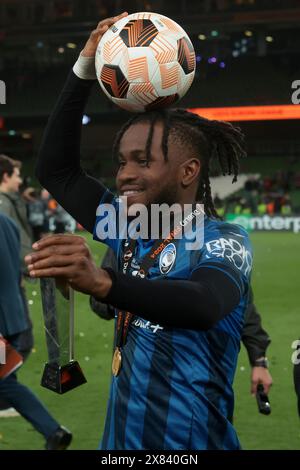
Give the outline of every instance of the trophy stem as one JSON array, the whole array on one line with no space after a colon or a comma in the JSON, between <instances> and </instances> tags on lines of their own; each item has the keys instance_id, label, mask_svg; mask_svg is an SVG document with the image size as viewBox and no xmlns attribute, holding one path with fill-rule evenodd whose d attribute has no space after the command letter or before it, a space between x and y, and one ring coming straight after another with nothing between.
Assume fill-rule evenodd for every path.
<instances>
[{"instance_id":1,"label":"trophy stem","mask_svg":"<svg viewBox=\"0 0 300 470\"><path fill-rule=\"evenodd\" d=\"M48 354L48 362L46 363L42 378L41 385L57 393L62 394L86 382L85 378L78 362L74 360L74 290L69 286L67 292L58 288L56 279L52 278L41 278L41 289L44 319L46 334Z\"/></svg>"},{"instance_id":2,"label":"trophy stem","mask_svg":"<svg viewBox=\"0 0 300 470\"><path fill-rule=\"evenodd\" d=\"M73 361L74 359L74 337L75 333L74 326L74 290L70 287L69 286L70 302L70 308L69 327L70 334L69 337L69 361Z\"/></svg>"}]
</instances>

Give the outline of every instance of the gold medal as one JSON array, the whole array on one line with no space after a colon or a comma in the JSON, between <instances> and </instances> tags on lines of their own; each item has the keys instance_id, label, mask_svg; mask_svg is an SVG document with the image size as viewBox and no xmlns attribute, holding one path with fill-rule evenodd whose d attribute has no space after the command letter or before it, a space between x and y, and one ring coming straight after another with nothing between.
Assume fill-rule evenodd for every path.
<instances>
[{"instance_id":1,"label":"gold medal","mask_svg":"<svg viewBox=\"0 0 300 470\"><path fill-rule=\"evenodd\" d=\"M121 350L117 347L114 352L112 363L112 373L115 377L116 376L119 374L121 367L122 359Z\"/></svg>"}]
</instances>

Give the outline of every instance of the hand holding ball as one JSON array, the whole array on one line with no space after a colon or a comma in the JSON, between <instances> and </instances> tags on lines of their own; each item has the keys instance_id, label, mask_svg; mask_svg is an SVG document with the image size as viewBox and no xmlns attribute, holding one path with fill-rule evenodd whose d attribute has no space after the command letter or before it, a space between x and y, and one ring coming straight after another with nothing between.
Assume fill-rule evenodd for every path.
<instances>
[{"instance_id":1,"label":"hand holding ball","mask_svg":"<svg viewBox=\"0 0 300 470\"><path fill-rule=\"evenodd\" d=\"M186 32L174 21L162 15L147 12L145 13L136 13L122 18L110 27L103 35L99 42L96 53L95 64L97 77L103 92L116 104L127 111L141 112L166 107L176 102L183 97L190 87L194 78L196 61L193 46Z\"/></svg>"}]
</instances>

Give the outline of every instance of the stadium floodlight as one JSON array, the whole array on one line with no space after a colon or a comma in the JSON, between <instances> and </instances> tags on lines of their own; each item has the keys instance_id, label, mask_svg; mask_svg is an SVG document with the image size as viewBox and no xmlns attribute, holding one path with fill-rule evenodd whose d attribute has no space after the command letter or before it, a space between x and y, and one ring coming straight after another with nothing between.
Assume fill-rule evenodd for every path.
<instances>
[{"instance_id":1,"label":"stadium floodlight","mask_svg":"<svg viewBox=\"0 0 300 470\"><path fill-rule=\"evenodd\" d=\"M82 124L85 125L89 124L91 121L91 119L88 115L84 114L82 118Z\"/></svg>"}]
</instances>

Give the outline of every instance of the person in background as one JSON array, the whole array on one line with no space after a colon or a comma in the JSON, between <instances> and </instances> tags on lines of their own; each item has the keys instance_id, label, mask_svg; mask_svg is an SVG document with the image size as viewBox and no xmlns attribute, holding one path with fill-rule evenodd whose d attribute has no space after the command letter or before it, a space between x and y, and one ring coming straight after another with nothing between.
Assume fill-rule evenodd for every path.
<instances>
[{"instance_id":1,"label":"person in background","mask_svg":"<svg viewBox=\"0 0 300 470\"><path fill-rule=\"evenodd\" d=\"M30 252L33 239L33 234L27 216L27 208L25 201L34 200L30 195L31 188L24 189L23 192L25 199L20 195L20 188L22 184L22 179L20 173L22 163L5 155L1 154L0 157L0 213L4 214L13 220L16 224L19 230L20 236L20 247L19 260L21 272L21 293L27 321L28 328L22 332L19 338L20 347L26 358L30 353L34 343L31 318L29 314L28 303L25 290L25 284L24 280L27 273L26 266L24 260L25 255ZM18 416L14 409L8 408L7 404L0 400L0 417L9 417Z\"/></svg>"},{"instance_id":2,"label":"person in background","mask_svg":"<svg viewBox=\"0 0 300 470\"><path fill-rule=\"evenodd\" d=\"M241 339L246 349L251 367L251 394L255 395L258 383L264 385L264 391L267 395L273 382L273 380L268 368L267 349L271 343L271 339L266 331L262 326L261 316L258 311L254 302L253 291L251 287L250 291L249 300L245 315L245 321L242 333Z\"/></svg>"},{"instance_id":3,"label":"person in background","mask_svg":"<svg viewBox=\"0 0 300 470\"><path fill-rule=\"evenodd\" d=\"M41 196L41 191L34 191L34 200L28 203L28 221L32 229L33 235L33 241L36 241L43 237L48 231L48 225L47 202Z\"/></svg>"},{"instance_id":4,"label":"person in background","mask_svg":"<svg viewBox=\"0 0 300 470\"><path fill-rule=\"evenodd\" d=\"M13 220L0 213L0 257L1 261L0 266L0 333L22 356L25 361L27 351L22 350L22 333L28 329L28 318L25 311L20 286L21 275L19 259L20 245L20 240L19 231ZM32 391L18 381L16 372L13 372L4 379L0 379L0 399L4 400L28 421L39 432L43 435L46 441L44 446L48 450L62 450L67 448L71 442L72 436L69 430L62 426L53 418L45 407Z\"/></svg>"},{"instance_id":5,"label":"person in background","mask_svg":"<svg viewBox=\"0 0 300 470\"><path fill-rule=\"evenodd\" d=\"M297 398L297 404L299 419L300 417L300 339L298 344L297 351L297 359L295 363L294 364L293 373L294 385Z\"/></svg>"},{"instance_id":6,"label":"person in background","mask_svg":"<svg viewBox=\"0 0 300 470\"><path fill-rule=\"evenodd\" d=\"M0 157L0 212L3 213L15 221L20 231L21 250L20 257L20 262L23 274L27 271L24 258L31 250L33 238L32 230L28 221L26 203L19 192L22 181L20 170L21 172L22 163L7 156L2 154ZM25 198L28 202L32 188L27 188ZM32 197L30 201L34 201Z\"/></svg>"}]
</instances>

